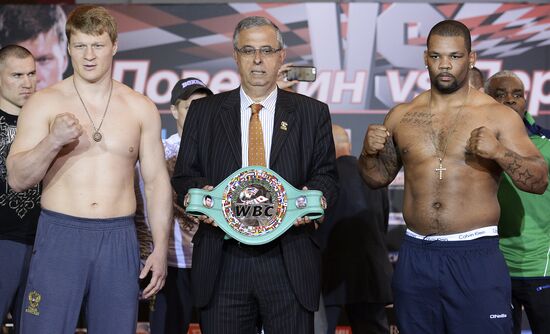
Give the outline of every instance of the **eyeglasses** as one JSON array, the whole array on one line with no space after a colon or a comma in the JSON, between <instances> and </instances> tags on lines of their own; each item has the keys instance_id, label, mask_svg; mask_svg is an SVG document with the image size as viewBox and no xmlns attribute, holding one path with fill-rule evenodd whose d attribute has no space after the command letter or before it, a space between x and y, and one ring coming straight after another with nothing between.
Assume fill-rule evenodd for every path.
<instances>
[{"instance_id":1,"label":"eyeglasses","mask_svg":"<svg viewBox=\"0 0 550 334\"><path fill-rule=\"evenodd\" d=\"M256 48L249 46L244 46L246 47L239 48L235 48L235 51L242 55L244 57L254 57L256 54L256 52L259 52L262 57L269 57L273 56L277 53L283 49L281 48L275 49L269 46L265 46L260 48Z\"/></svg>"}]
</instances>

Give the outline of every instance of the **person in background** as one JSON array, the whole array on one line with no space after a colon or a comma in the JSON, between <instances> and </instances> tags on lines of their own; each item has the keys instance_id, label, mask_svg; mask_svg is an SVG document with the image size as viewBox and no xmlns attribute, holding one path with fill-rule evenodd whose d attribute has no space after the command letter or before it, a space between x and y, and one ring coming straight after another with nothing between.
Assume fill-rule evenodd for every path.
<instances>
[{"instance_id":1,"label":"person in background","mask_svg":"<svg viewBox=\"0 0 550 334\"><path fill-rule=\"evenodd\" d=\"M0 11L0 46L15 44L22 46L29 50L33 55L36 61L37 71L37 91L63 80L63 74L67 68L68 64L67 49L67 39L65 35L65 30L66 16L60 5L1 5Z\"/></svg>"},{"instance_id":2,"label":"person in background","mask_svg":"<svg viewBox=\"0 0 550 334\"><path fill-rule=\"evenodd\" d=\"M9 311L12 317L16 333L19 333L20 317L29 263L35 236L40 208L40 185L36 184L23 192L17 193L8 185L6 160L12 143L15 137L18 118L22 107L35 91L36 85L36 72L35 61L31 53L25 48L14 45L8 45L0 49L0 215L1 219L0 228L0 268L3 268L0 277L0 325Z\"/></svg>"},{"instance_id":3,"label":"person in background","mask_svg":"<svg viewBox=\"0 0 550 334\"><path fill-rule=\"evenodd\" d=\"M184 209L176 203L177 195L173 191L173 220L168 247L168 271L165 285L153 299L150 315L150 322L151 334L172 334L187 333L192 314L193 304L190 277L191 279L192 254L193 250L192 239L197 229L198 221L193 217L185 214ZM165 157L167 163L169 175L172 176L176 162L185 121L189 107L194 100L208 96L213 95L212 91L201 81L195 78L186 78L178 81L172 89L170 110L176 122L177 133L163 141ZM144 206L138 204L135 218L142 251L142 258L146 258L152 247L150 234L144 211Z\"/></svg>"},{"instance_id":4,"label":"person in background","mask_svg":"<svg viewBox=\"0 0 550 334\"><path fill-rule=\"evenodd\" d=\"M550 204L550 192L547 188L541 196L519 190L513 183L509 176L505 175L501 180L498 193L498 197L501 209L499 224L500 248L503 253L509 269L512 283L512 295L514 334L521 334L522 313L524 307L533 334L549 333L550 327L550 216L549 212ZM530 139L544 157L546 164L550 164L550 130L537 125L532 115L527 112L527 107L524 85L517 75L510 71L501 71L490 77L485 84L485 91L498 102L513 109L522 119Z\"/></svg>"},{"instance_id":5,"label":"person in background","mask_svg":"<svg viewBox=\"0 0 550 334\"><path fill-rule=\"evenodd\" d=\"M473 66L470 70L469 73L469 82L470 86L479 91L484 92L484 76L482 72L477 67Z\"/></svg>"},{"instance_id":6,"label":"person in background","mask_svg":"<svg viewBox=\"0 0 550 334\"><path fill-rule=\"evenodd\" d=\"M327 334L334 334L341 312L345 310L354 334L390 333L385 308L392 301L391 288L392 267L388 257L385 236L388 227L389 213L389 202L387 188L371 189L363 181L359 172L357 158L351 155L352 146L348 134L341 126L333 125L332 130L335 146L340 193L337 202L326 214L326 218L317 231L322 251L322 290L328 325Z\"/></svg>"}]
</instances>

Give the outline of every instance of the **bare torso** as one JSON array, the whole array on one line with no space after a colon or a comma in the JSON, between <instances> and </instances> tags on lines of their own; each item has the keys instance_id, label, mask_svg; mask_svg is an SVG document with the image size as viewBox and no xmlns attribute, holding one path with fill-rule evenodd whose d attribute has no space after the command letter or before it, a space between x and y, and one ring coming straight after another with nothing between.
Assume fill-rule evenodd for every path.
<instances>
[{"instance_id":1,"label":"bare torso","mask_svg":"<svg viewBox=\"0 0 550 334\"><path fill-rule=\"evenodd\" d=\"M405 175L405 188L403 214L408 227L415 232L425 235L435 234L440 235L457 233L492 225L497 225L500 211L496 195L502 169L494 162L466 152L467 143L472 130L484 126L490 129L498 136L497 115L491 113L491 100L487 100L488 96L475 92L470 92L470 96L459 117L455 118L458 108L430 112L428 108L429 93L423 93L409 104L405 104L394 120L393 138L404 167ZM439 157L443 157L442 166L447 170L439 171ZM444 146L448 140L446 152L443 156Z\"/></svg>"},{"instance_id":2,"label":"bare torso","mask_svg":"<svg viewBox=\"0 0 550 334\"><path fill-rule=\"evenodd\" d=\"M141 129L138 106L133 105L132 97L139 101L137 94L125 86L115 83L109 108L100 131L104 137L99 143L92 140L93 127L70 81L66 80L47 95L48 113L48 121L50 126L56 115L62 112L69 112L75 115L83 128L83 133L76 142L66 145L59 153L52 163L43 180L42 207L51 210L74 216L102 218L123 216L133 214L135 210L135 199L133 182L134 168L139 152ZM84 99L96 127L100 123L106 103L105 99L89 100Z\"/></svg>"}]
</instances>

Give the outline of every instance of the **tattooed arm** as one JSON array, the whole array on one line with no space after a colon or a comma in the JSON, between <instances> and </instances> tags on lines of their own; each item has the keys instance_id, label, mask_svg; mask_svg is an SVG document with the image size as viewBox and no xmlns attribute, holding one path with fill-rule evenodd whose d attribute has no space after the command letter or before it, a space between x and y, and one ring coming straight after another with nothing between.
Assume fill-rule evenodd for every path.
<instances>
[{"instance_id":1,"label":"tattooed arm","mask_svg":"<svg viewBox=\"0 0 550 334\"><path fill-rule=\"evenodd\" d=\"M545 193L548 183L548 168L545 160L541 157L524 157L510 150L505 150L504 157L496 160L503 169L511 178L516 186L523 191L539 194Z\"/></svg>"},{"instance_id":2,"label":"tattooed arm","mask_svg":"<svg viewBox=\"0 0 550 334\"><path fill-rule=\"evenodd\" d=\"M364 145L359 160L359 169L363 179L373 189L387 186L395 177L401 168L402 164L393 140L393 135L389 132L392 127L390 117L393 110L388 113L385 120L384 125L374 124L369 125L364 141Z\"/></svg>"},{"instance_id":3,"label":"tattooed arm","mask_svg":"<svg viewBox=\"0 0 550 334\"><path fill-rule=\"evenodd\" d=\"M542 194L546 190L548 183L548 167L544 159L538 150L530 140L526 133L523 123L516 113L507 107L499 106L498 110L491 111L499 115L499 119L494 123L498 128L498 135L486 127L481 127L473 130L467 146L467 150L483 158L494 160L510 177L517 188L530 193Z\"/></svg>"}]
</instances>

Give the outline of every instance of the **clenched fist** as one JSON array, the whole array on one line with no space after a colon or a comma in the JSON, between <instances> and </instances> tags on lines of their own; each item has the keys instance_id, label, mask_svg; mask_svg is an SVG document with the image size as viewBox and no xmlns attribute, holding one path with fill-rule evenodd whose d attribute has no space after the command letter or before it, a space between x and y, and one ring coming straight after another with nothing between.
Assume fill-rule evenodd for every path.
<instances>
[{"instance_id":1,"label":"clenched fist","mask_svg":"<svg viewBox=\"0 0 550 334\"><path fill-rule=\"evenodd\" d=\"M50 132L61 146L63 146L72 142L82 135L83 131L81 126L76 116L70 113L63 113L56 115L54 120L50 126Z\"/></svg>"},{"instance_id":2,"label":"clenched fist","mask_svg":"<svg viewBox=\"0 0 550 334\"><path fill-rule=\"evenodd\" d=\"M363 148L363 152L369 155L375 155L383 149L390 136L389 132L385 126L377 124L371 124L368 128L364 141Z\"/></svg>"},{"instance_id":3,"label":"clenched fist","mask_svg":"<svg viewBox=\"0 0 550 334\"><path fill-rule=\"evenodd\" d=\"M475 129L471 132L469 140L468 140L466 149L468 153L469 152L486 159L493 159L497 156L499 151L502 147L500 143L493 132L488 128L483 126Z\"/></svg>"}]
</instances>

